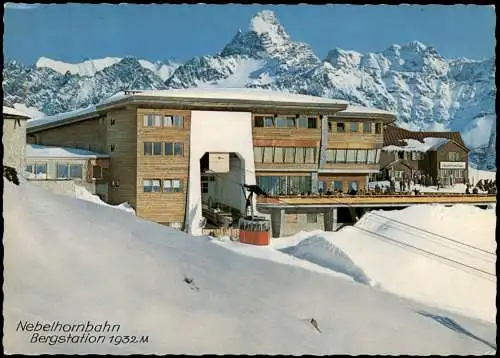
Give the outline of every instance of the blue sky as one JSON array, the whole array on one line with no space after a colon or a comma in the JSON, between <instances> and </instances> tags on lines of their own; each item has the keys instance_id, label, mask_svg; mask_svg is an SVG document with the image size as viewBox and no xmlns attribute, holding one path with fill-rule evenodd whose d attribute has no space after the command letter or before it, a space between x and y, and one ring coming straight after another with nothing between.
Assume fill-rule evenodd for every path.
<instances>
[{"instance_id":1,"label":"blue sky","mask_svg":"<svg viewBox=\"0 0 500 358\"><path fill-rule=\"evenodd\" d=\"M362 52L381 51L393 44L401 44L416 40L435 47L441 55L447 58L465 57L472 59L482 59L494 56L495 36L495 12L492 6L460 5L449 6L429 5L423 6L357 5L280 5L276 6L260 5L161 5L57 4L53 5L7 5L4 14L4 55L6 59L15 59L25 64L33 64L41 56L68 62L78 62L91 58L134 56L150 60L162 60L170 58L185 60L198 56L217 53L230 41L238 29L247 30L251 17L261 10L272 9L293 40L307 42L318 56L323 59L329 50L336 47Z\"/></svg>"}]
</instances>

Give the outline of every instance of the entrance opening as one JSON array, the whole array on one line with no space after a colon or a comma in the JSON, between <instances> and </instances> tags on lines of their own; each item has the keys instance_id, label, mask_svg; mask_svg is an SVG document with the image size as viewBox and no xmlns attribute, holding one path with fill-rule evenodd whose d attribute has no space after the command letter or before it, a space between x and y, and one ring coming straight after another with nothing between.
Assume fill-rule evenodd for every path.
<instances>
[{"instance_id":1,"label":"entrance opening","mask_svg":"<svg viewBox=\"0 0 500 358\"><path fill-rule=\"evenodd\" d=\"M203 217L204 229L237 228L238 220L246 215L245 210L245 192L242 187L245 183L245 164L243 159L237 153L206 152L200 160L201 188L202 215Z\"/></svg>"}]
</instances>

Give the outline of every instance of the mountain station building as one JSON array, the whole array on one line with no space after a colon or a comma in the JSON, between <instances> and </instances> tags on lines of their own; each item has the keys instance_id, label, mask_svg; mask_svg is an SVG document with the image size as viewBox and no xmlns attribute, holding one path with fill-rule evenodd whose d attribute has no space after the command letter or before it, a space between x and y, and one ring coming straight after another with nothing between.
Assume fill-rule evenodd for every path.
<instances>
[{"instance_id":1,"label":"mountain station building","mask_svg":"<svg viewBox=\"0 0 500 358\"><path fill-rule=\"evenodd\" d=\"M40 146L69 147L100 154L106 167L99 171L99 163L94 160L82 171L99 173L99 193L109 204L130 203L139 217L167 225L186 229L189 233L199 235L202 231L202 205L218 203L244 215L246 190L241 185L257 184L268 194L302 194L332 191L361 191L367 188L369 175L379 173L381 152L384 145L384 128L395 120L395 115L387 111L347 105L345 101L309 96L251 89L224 89L220 88L158 91L133 91L121 93L88 108L30 121L27 128L28 143ZM85 178L82 173L82 180L96 180L90 175Z\"/></svg>"}]
</instances>

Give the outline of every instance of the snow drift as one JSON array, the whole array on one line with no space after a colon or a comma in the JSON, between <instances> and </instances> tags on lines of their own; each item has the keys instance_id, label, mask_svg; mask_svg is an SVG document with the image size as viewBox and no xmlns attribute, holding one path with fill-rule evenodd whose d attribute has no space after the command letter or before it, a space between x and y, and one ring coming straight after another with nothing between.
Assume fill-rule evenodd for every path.
<instances>
[{"instance_id":1,"label":"snow drift","mask_svg":"<svg viewBox=\"0 0 500 358\"><path fill-rule=\"evenodd\" d=\"M496 330L492 326L461 317L446 315L469 335L441 324L434 317L441 317L445 314L367 287L295 267L235 254L202 237L190 237L173 229L146 221L118 210L72 198L52 194L30 183L23 183L18 187L4 180L4 215L5 221L4 244L4 349L6 353L100 353L125 354L138 353L181 354L224 353L247 354L411 354L479 354L490 351ZM82 322L105 322L120 324L120 335L149 336L148 344L58 344L30 343L31 332L16 330L20 321L77 323ZM314 317L323 333L315 330L308 321Z\"/></svg>"}]
</instances>

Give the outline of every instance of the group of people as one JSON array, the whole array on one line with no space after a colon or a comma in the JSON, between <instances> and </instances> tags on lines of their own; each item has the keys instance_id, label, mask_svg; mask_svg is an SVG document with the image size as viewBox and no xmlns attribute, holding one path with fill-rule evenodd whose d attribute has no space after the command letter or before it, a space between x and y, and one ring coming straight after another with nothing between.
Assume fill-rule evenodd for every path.
<instances>
[{"instance_id":1,"label":"group of people","mask_svg":"<svg viewBox=\"0 0 500 358\"><path fill-rule=\"evenodd\" d=\"M471 194L471 189L472 187L472 194L478 194L479 190L486 192L489 194L496 194L496 180L488 179L480 179L474 188L473 186L468 183L467 182L466 190L465 194Z\"/></svg>"}]
</instances>

